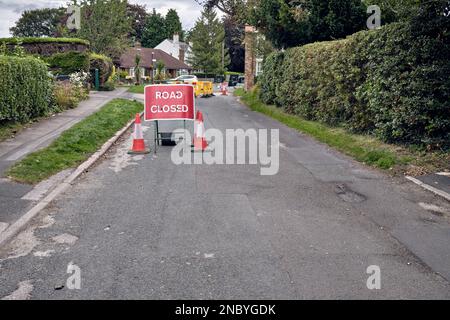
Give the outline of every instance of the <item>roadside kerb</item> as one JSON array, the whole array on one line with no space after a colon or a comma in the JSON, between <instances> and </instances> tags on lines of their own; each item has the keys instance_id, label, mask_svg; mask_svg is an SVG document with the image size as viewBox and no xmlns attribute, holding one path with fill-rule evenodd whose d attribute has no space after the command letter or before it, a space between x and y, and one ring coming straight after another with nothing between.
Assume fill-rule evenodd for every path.
<instances>
[{"instance_id":1,"label":"roadside kerb","mask_svg":"<svg viewBox=\"0 0 450 320\"><path fill-rule=\"evenodd\" d=\"M447 200L448 201L450 201L450 194L447 193L447 192L440 190L421 181L415 178L410 176L406 176L406 180L407 179L412 182L425 189L432 192L437 195Z\"/></svg>"}]
</instances>

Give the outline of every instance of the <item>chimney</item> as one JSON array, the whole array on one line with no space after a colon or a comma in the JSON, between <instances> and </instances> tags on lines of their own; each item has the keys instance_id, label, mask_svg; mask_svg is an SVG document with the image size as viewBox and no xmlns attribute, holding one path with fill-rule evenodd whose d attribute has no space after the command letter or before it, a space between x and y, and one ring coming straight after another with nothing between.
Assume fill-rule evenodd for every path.
<instances>
[{"instance_id":1,"label":"chimney","mask_svg":"<svg viewBox=\"0 0 450 320\"><path fill-rule=\"evenodd\" d=\"M179 54L179 60L184 63L185 61L185 51L184 49L180 47Z\"/></svg>"},{"instance_id":2,"label":"chimney","mask_svg":"<svg viewBox=\"0 0 450 320\"><path fill-rule=\"evenodd\" d=\"M175 44L179 43L179 34L177 33L176 32L173 36L173 40Z\"/></svg>"}]
</instances>

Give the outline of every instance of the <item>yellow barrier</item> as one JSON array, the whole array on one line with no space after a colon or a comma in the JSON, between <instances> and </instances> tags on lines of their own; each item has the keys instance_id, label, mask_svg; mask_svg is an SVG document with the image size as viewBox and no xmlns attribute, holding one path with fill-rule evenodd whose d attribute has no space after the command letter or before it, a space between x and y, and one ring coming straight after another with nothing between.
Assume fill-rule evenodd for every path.
<instances>
[{"instance_id":1,"label":"yellow barrier","mask_svg":"<svg viewBox=\"0 0 450 320\"><path fill-rule=\"evenodd\" d=\"M213 94L213 83L208 81L209 82L204 82L204 95L208 96L212 96Z\"/></svg>"},{"instance_id":2,"label":"yellow barrier","mask_svg":"<svg viewBox=\"0 0 450 320\"><path fill-rule=\"evenodd\" d=\"M195 96L197 97L201 96L204 97L213 96L213 83L208 81L209 82L201 81L197 81L199 82L193 83Z\"/></svg>"}]
</instances>

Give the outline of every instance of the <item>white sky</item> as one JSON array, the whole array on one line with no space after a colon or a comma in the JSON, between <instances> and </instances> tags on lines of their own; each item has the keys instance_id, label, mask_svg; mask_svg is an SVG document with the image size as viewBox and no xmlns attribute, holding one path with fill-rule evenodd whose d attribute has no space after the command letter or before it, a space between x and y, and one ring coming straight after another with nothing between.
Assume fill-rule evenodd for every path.
<instances>
[{"instance_id":1,"label":"white sky","mask_svg":"<svg viewBox=\"0 0 450 320\"><path fill-rule=\"evenodd\" d=\"M15 25L15 23L19 18L24 10L51 7L59 7L68 3L68 0L0 0L0 37L10 37L9 28ZM170 8L176 9L182 21L184 29L189 29L193 27L198 17L200 16L201 8L194 0L129 0L130 3L146 5L147 11L151 12L154 7L158 13L165 15Z\"/></svg>"}]
</instances>

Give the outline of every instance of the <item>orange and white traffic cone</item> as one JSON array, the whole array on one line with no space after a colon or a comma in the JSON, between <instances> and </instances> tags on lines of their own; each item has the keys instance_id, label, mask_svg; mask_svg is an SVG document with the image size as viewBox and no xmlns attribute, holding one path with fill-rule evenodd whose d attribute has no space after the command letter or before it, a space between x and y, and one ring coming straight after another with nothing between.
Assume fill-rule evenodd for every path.
<instances>
[{"instance_id":1,"label":"orange and white traffic cone","mask_svg":"<svg viewBox=\"0 0 450 320\"><path fill-rule=\"evenodd\" d=\"M150 150L145 146L145 142L143 136L142 126L141 121L140 114L136 114L134 131L133 134L133 144L132 149L127 153L137 155L142 154L146 154L150 153Z\"/></svg>"},{"instance_id":2,"label":"orange and white traffic cone","mask_svg":"<svg viewBox=\"0 0 450 320\"><path fill-rule=\"evenodd\" d=\"M227 84L223 83L222 86L222 95L226 96L228 95Z\"/></svg>"},{"instance_id":3,"label":"orange and white traffic cone","mask_svg":"<svg viewBox=\"0 0 450 320\"><path fill-rule=\"evenodd\" d=\"M194 152L201 151L201 152L205 151L208 146L208 144L205 137L205 129L204 125L203 114L199 111L198 111L196 116L194 132L193 146L193 150Z\"/></svg>"}]
</instances>

